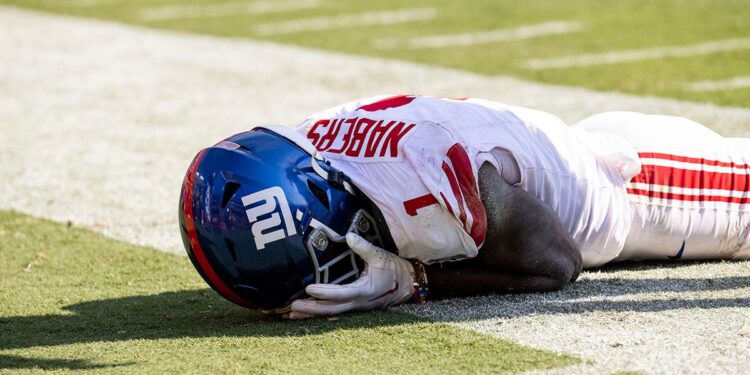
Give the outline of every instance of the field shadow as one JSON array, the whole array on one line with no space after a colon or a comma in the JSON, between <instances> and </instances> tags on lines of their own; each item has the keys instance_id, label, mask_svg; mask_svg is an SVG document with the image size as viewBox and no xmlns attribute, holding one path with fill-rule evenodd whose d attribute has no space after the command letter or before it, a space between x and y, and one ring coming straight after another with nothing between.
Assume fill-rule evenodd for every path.
<instances>
[{"instance_id":1,"label":"field shadow","mask_svg":"<svg viewBox=\"0 0 750 375\"><path fill-rule=\"evenodd\" d=\"M390 326L422 322L426 319L392 311L378 311L345 315L335 320L317 319L298 321L283 320L279 317L266 315L256 310L250 310L234 306L222 300L211 289L202 289L89 301L62 307L71 314L55 314L31 316L0 317L0 350L51 346L95 342L111 342L142 339L152 340L157 339L218 337L274 337L318 334L340 329ZM85 363L59 361L34 363L33 359L11 357L0 360L0 369L11 363L25 363L34 367L49 367L69 365L75 368L89 366Z\"/></svg>"},{"instance_id":2,"label":"field shadow","mask_svg":"<svg viewBox=\"0 0 750 375\"><path fill-rule=\"evenodd\" d=\"M11 370L33 369L50 370L90 370L112 368L130 365L132 363L112 364L97 364L84 360L52 359L30 358L26 357L0 354L0 369Z\"/></svg>"},{"instance_id":3,"label":"field shadow","mask_svg":"<svg viewBox=\"0 0 750 375\"><path fill-rule=\"evenodd\" d=\"M635 279L615 277L614 273L625 270L630 271L646 271L654 269L687 267L700 262L630 262L597 270L612 277L579 280L561 291L548 293L482 296L431 302L423 306L415 305L400 307L399 311L411 313L428 318L433 321L454 322L478 319L503 318L513 318L536 315L582 314L597 312L659 312L686 309L712 309L745 307L750 309L750 292L737 297L715 296L693 296L689 298L682 293L731 291L750 287L750 276L731 276L698 278L650 277Z\"/></svg>"}]
</instances>

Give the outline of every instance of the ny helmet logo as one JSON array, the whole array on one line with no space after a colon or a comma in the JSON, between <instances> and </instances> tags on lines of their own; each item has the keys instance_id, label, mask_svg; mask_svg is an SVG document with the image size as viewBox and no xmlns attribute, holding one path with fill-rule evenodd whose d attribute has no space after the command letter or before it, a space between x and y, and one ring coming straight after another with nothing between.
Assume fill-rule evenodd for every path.
<instances>
[{"instance_id":1,"label":"ny helmet logo","mask_svg":"<svg viewBox=\"0 0 750 375\"><path fill-rule=\"evenodd\" d=\"M280 187L276 186L247 195L241 198L244 207L249 207L245 212L250 223L251 231L257 250L263 250L266 244L297 234L288 203L283 190Z\"/></svg>"}]
</instances>

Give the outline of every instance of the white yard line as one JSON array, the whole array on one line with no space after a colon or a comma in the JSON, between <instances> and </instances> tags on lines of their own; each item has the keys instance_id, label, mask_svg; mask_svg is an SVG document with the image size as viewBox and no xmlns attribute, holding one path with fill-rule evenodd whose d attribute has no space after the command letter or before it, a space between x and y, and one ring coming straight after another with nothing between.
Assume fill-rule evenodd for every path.
<instances>
[{"instance_id":1,"label":"white yard line","mask_svg":"<svg viewBox=\"0 0 750 375\"><path fill-rule=\"evenodd\" d=\"M177 5L162 6L147 8L143 9L139 14L140 19L146 21L161 21L177 19L222 17L231 15L242 14L262 14L288 12L309 9L317 7L321 4L321 0L266 0L253 2L243 1L220 3Z\"/></svg>"},{"instance_id":2,"label":"white yard line","mask_svg":"<svg viewBox=\"0 0 750 375\"><path fill-rule=\"evenodd\" d=\"M432 7L404 9L394 11L369 12L320 17L298 19L258 25L255 29L258 34L263 35L267 35L288 34L309 31L317 31L340 28L366 26L379 25L386 25L430 20L436 18L438 13L437 9Z\"/></svg>"},{"instance_id":3,"label":"white yard line","mask_svg":"<svg viewBox=\"0 0 750 375\"><path fill-rule=\"evenodd\" d=\"M723 80L710 80L698 81L685 84L687 90L700 92L709 91L720 91L740 89L750 88L750 76L738 76Z\"/></svg>"},{"instance_id":4,"label":"white yard line","mask_svg":"<svg viewBox=\"0 0 750 375\"><path fill-rule=\"evenodd\" d=\"M532 83L507 77L487 77L469 73L402 62L316 51L250 40L228 39L164 32L92 20L75 19L0 7L0 124L0 179L9 183L0 184L0 207L86 227L111 237L176 253L184 253L177 227L177 203L183 174L198 149L257 124L295 124L310 113L356 98L379 94L413 92L449 97L474 96L547 110L571 123L602 110L631 110L682 115L698 120L725 134L750 136L750 110L608 93ZM511 297L489 297L405 306L404 310L539 348L568 353L595 362L561 372L584 371L595 372L636 369L649 373L743 373L750 367L750 291L750 262L704 264L682 268L641 271L585 272L580 282L564 292Z\"/></svg>"},{"instance_id":5,"label":"white yard line","mask_svg":"<svg viewBox=\"0 0 750 375\"><path fill-rule=\"evenodd\" d=\"M372 43L378 48L384 49L401 48L416 49L470 46L474 45L528 39L551 35L568 33L581 31L584 27L580 22L560 21L542 23L522 26L518 27L468 33L435 35L416 37L403 40L401 39L377 39Z\"/></svg>"},{"instance_id":6,"label":"white yard line","mask_svg":"<svg viewBox=\"0 0 750 375\"><path fill-rule=\"evenodd\" d=\"M526 68L536 70L591 66L596 65L625 63L657 59L669 57L687 57L714 54L721 52L750 49L750 38L734 38L689 45L685 45L616 51L597 54L588 54L539 59L529 59L522 65Z\"/></svg>"}]
</instances>

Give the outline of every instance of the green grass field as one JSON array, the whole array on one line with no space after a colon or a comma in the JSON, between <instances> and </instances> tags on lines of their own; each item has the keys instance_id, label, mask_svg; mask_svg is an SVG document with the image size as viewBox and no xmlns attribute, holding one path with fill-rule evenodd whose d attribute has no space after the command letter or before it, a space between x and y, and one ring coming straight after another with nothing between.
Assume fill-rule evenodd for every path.
<instances>
[{"instance_id":1,"label":"green grass field","mask_svg":"<svg viewBox=\"0 0 750 375\"><path fill-rule=\"evenodd\" d=\"M659 96L742 107L750 107L750 1L746 0L635 0L613 1L587 0L565 1L544 0L526 1L498 0L457 1L441 0L417 0L406 3L392 0L374 2L317 0L308 8L291 11L248 11L236 2L189 0L0 0L0 4L11 4L61 13L119 21L152 27L223 36L259 39L348 53L399 59L471 71L487 75L510 75L530 80L609 91ZM426 46L409 38L482 32L562 21L574 28L561 33L459 46ZM531 60L648 49L681 47L682 55L640 57L633 61L532 69L528 66ZM334 25L337 21L331 17L368 12L392 12L397 10L416 12L418 16L413 21L380 25L363 25L364 21L353 21L356 25ZM279 22L294 22L322 16L323 30L291 31ZM738 79L743 83L730 87L722 86L700 90L690 89L689 84L701 81L724 81ZM701 47L696 45L715 42L733 44L727 48L700 53ZM288 29L285 33L279 33L279 27Z\"/></svg>"},{"instance_id":2,"label":"green grass field","mask_svg":"<svg viewBox=\"0 0 750 375\"><path fill-rule=\"evenodd\" d=\"M232 305L207 288L186 258L116 241L85 230L0 210L0 312L0 372L85 370L98 372L175 373L253 373L257 372L292 373L503 373L559 367L576 363L577 359L528 348L441 323L431 323L409 315L386 311L346 315L334 320L286 321Z\"/></svg>"}]
</instances>

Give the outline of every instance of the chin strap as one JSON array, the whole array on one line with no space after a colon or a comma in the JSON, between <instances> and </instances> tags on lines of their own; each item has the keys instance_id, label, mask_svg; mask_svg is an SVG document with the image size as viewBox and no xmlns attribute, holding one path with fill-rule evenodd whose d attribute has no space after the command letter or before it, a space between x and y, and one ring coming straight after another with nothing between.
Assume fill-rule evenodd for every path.
<instances>
[{"instance_id":1,"label":"chin strap","mask_svg":"<svg viewBox=\"0 0 750 375\"><path fill-rule=\"evenodd\" d=\"M325 161L320 154L316 151L312 154L311 161L311 165L314 171L320 176L333 185L341 187L345 190L351 194L357 196L353 188L349 182L345 180L344 173L336 170L329 172L324 169L320 166L319 161Z\"/></svg>"}]
</instances>

